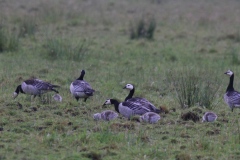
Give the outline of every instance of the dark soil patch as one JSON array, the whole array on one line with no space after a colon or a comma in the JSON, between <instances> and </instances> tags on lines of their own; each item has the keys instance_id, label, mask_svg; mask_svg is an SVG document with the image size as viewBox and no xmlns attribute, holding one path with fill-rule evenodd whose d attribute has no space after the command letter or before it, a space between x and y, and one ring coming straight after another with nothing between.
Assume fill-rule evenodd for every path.
<instances>
[{"instance_id":1,"label":"dark soil patch","mask_svg":"<svg viewBox=\"0 0 240 160\"><path fill-rule=\"evenodd\" d=\"M217 129L213 130L209 130L205 133L208 135L215 135L219 134L221 130Z\"/></svg>"},{"instance_id":2,"label":"dark soil patch","mask_svg":"<svg viewBox=\"0 0 240 160\"><path fill-rule=\"evenodd\" d=\"M223 118L225 119L221 119L222 122L224 122L228 123L229 121L230 120Z\"/></svg>"},{"instance_id":3,"label":"dark soil patch","mask_svg":"<svg viewBox=\"0 0 240 160\"><path fill-rule=\"evenodd\" d=\"M183 120L187 121L191 120L196 123L198 121L199 121L200 118L199 115L190 111L189 112L182 114L181 117Z\"/></svg>"},{"instance_id":4,"label":"dark soil patch","mask_svg":"<svg viewBox=\"0 0 240 160\"><path fill-rule=\"evenodd\" d=\"M84 154L83 155L84 157L94 160L101 160L102 158L101 154L96 153L92 151L92 152Z\"/></svg>"},{"instance_id":5,"label":"dark soil patch","mask_svg":"<svg viewBox=\"0 0 240 160\"><path fill-rule=\"evenodd\" d=\"M17 122L25 122L23 120L19 119L18 118Z\"/></svg>"},{"instance_id":6,"label":"dark soil patch","mask_svg":"<svg viewBox=\"0 0 240 160\"><path fill-rule=\"evenodd\" d=\"M167 107L163 106L160 106L159 108L162 112L163 113L167 114L168 113L170 112L168 111Z\"/></svg>"},{"instance_id":7,"label":"dark soil patch","mask_svg":"<svg viewBox=\"0 0 240 160\"><path fill-rule=\"evenodd\" d=\"M159 134L169 134L169 132L167 131L162 131L164 132L159 132Z\"/></svg>"},{"instance_id":8,"label":"dark soil patch","mask_svg":"<svg viewBox=\"0 0 240 160\"><path fill-rule=\"evenodd\" d=\"M185 153L180 153L182 154L179 154L175 156L176 160L190 160L191 159L190 155L189 155Z\"/></svg>"},{"instance_id":9,"label":"dark soil patch","mask_svg":"<svg viewBox=\"0 0 240 160\"><path fill-rule=\"evenodd\" d=\"M100 150L113 149L118 149L117 145L113 143L111 144L99 149Z\"/></svg>"}]
</instances>

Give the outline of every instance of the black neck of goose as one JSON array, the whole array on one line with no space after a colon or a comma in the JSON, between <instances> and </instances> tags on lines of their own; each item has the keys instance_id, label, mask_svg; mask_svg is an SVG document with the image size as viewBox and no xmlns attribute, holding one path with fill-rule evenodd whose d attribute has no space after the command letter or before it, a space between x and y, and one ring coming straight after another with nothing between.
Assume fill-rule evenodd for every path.
<instances>
[{"instance_id":1,"label":"black neck of goose","mask_svg":"<svg viewBox=\"0 0 240 160\"><path fill-rule=\"evenodd\" d=\"M232 74L232 76L230 78L229 84L227 88L227 91L234 91L233 84L234 78L234 74Z\"/></svg>"},{"instance_id":2,"label":"black neck of goose","mask_svg":"<svg viewBox=\"0 0 240 160\"><path fill-rule=\"evenodd\" d=\"M83 80L84 74L82 72L80 76L77 80Z\"/></svg>"},{"instance_id":3,"label":"black neck of goose","mask_svg":"<svg viewBox=\"0 0 240 160\"><path fill-rule=\"evenodd\" d=\"M130 92L129 94L125 99L126 102L127 100L132 98L135 91L134 87Z\"/></svg>"},{"instance_id":4,"label":"black neck of goose","mask_svg":"<svg viewBox=\"0 0 240 160\"><path fill-rule=\"evenodd\" d=\"M25 94L22 89L21 85L19 85L16 89L15 91L18 95L20 91L22 93Z\"/></svg>"},{"instance_id":5,"label":"black neck of goose","mask_svg":"<svg viewBox=\"0 0 240 160\"><path fill-rule=\"evenodd\" d=\"M111 99L111 103L114 104L115 108L115 109L119 114L119 102L117 100L113 99Z\"/></svg>"}]
</instances>

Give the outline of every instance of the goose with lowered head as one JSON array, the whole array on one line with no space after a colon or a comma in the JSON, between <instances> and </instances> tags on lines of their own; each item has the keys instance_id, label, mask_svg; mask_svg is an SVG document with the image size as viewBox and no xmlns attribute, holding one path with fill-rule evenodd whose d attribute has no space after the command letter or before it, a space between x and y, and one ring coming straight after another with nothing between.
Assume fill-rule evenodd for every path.
<instances>
[{"instance_id":1,"label":"goose with lowered head","mask_svg":"<svg viewBox=\"0 0 240 160\"><path fill-rule=\"evenodd\" d=\"M61 86L59 86L50 84L50 83L37 79L30 79L25 81L22 84L17 87L14 93L14 100L17 97L20 92L24 94L34 95L34 99L37 96L41 97L41 94L43 94L47 92L53 91L57 93L59 92L53 88L57 88Z\"/></svg>"}]
</instances>

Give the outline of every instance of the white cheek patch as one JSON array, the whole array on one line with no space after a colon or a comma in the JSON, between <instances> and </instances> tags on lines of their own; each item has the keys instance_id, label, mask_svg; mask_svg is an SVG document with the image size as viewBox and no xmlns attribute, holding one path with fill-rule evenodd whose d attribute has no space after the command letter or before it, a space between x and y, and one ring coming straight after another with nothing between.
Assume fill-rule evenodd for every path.
<instances>
[{"instance_id":1,"label":"white cheek patch","mask_svg":"<svg viewBox=\"0 0 240 160\"><path fill-rule=\"evenodd\" d=\"M104 104L106 105L110 105L111 104L110 100L106 100Z\"/></svg>"},{"instance_id":2,"label":"white cheek patch","mask_svg":"<svg viewBox=\"0 0 240 160\"><path fill-rule=\"evenodd\" d=\"M132 90L133 89L133 85L129 84L128 85L127 83L126 88Z\"/></svg>"},{"instance_id":3,"label":"white cheek patch","mask_svg":"<svg viewBox=\"0 0 240 160\"><path fill-rule=\"evenodd\" d=\"M18 95L15 91L13 96L14 100Z\"/></svg>"}]
</instances>

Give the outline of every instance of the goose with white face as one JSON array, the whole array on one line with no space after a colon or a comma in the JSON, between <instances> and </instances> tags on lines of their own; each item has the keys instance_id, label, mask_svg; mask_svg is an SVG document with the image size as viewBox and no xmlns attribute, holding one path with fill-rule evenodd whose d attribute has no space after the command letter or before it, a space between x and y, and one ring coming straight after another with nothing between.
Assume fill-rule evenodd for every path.
<instances>
[{"instance_id":1,"label":"goose with white face","mask_svg":"<svg viewBox=\"0 0 240 160\"><path fill-rule=\"evenodd\" d=\"M127 89L131 90L135 87L131 84L128 84L122 89Z\"/></svg>"},{"instance_id":2,"label":"goose with white face","mask_svg":"<svg viewBox=\"0 0 240 160\"><path fill-rule=\"evenodd\" d=\"M112 104L110 99L107 99L103 105L111 105Z\"/></svg>"},{"instance_id":3,"label":"goose with white face","mask_svg":"<svg viewBox=\"0 0 240 160\"><path fill-rule=\"evenodd\" d=\"M233 71L229 70L223 74L226 74L230 76L234 75L233 74Z\"/></svg>"}]
</instances>

